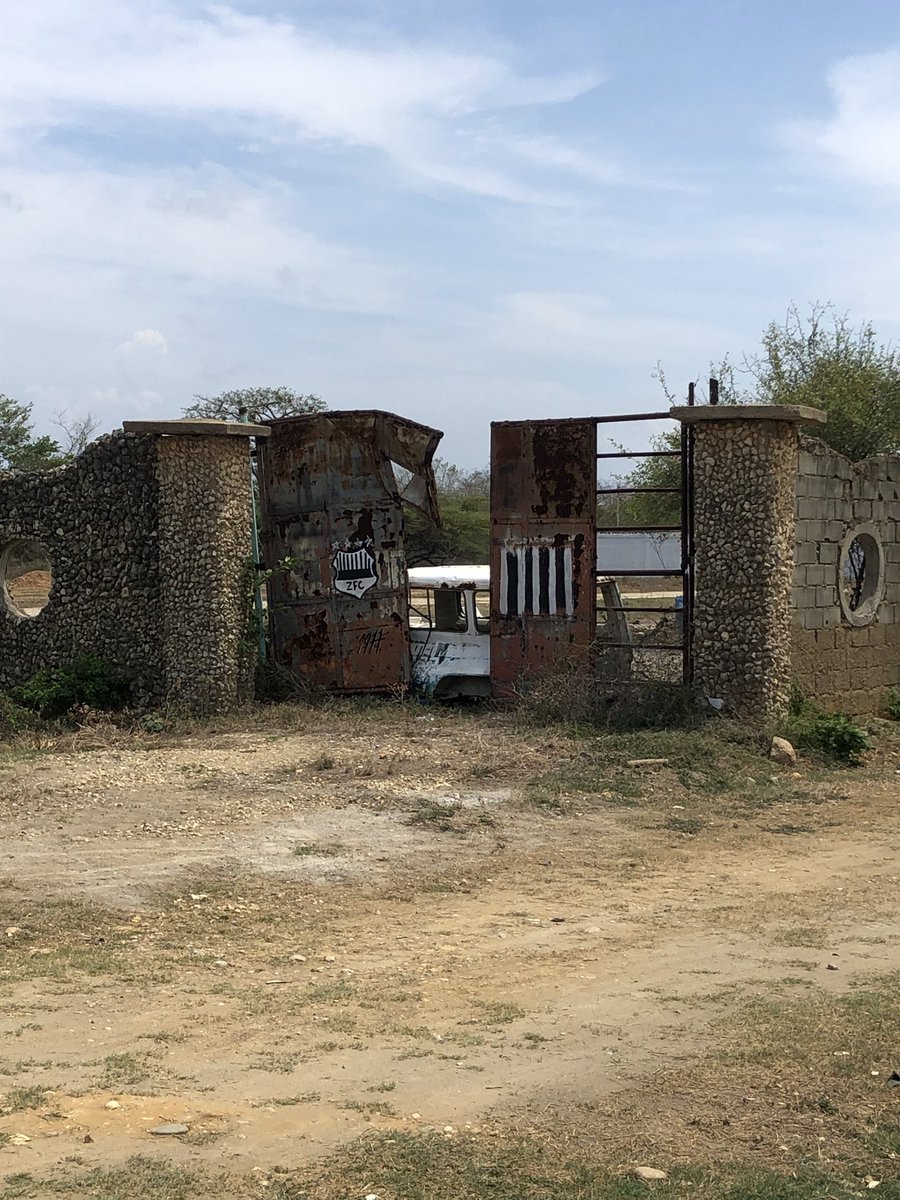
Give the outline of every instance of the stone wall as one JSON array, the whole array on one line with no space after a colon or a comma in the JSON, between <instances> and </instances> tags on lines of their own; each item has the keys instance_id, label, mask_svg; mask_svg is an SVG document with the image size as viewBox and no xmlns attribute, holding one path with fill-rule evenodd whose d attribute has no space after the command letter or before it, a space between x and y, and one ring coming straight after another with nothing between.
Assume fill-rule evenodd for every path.
<instances>
[{"instance_id":1,"label":"stone wall","mask_svg":"<svg viewBox=\"0 0 900 1200\"><path fill-rule=\"evenodd\" d=\"M159 526L163 669L167 700L213 711L231 706L247 688L246 657L255 655L255 638L247 642L249 529L250 521L248 444L244 437L168 437L158 440Z\"/></svg>"},{"instance_id":2,"label":"stone wall","mask_svg":"<svg viewBox=\"0 0 900 1200\"><path fill-rule=\"evenodd\" d=\"M249 553L249 476L248 435L265 436L269 430L217 422L133 422L90 445L71 465L48 472L0 474L0 562L14 546L27 541L41 544L53 569L49 599L39 615L23 615L0 580L0 691L24 681L41 668L61 665L84 653L107 659L130 679L134 705L145 708L172 702L200 711L224 710L244 697L248 674L246 576Z\"/></svg>"},{"instance_id":3,"label":"stone wall","mask_svg":"<svg viewBox=\"0 0 900 1200\"><path fill-rule=\"evenodd\" d=\"M804 439L798 459L792 602L793 679L805 694L825 706L856 714L882 711L889 688L900 688L900 459L880 456L855 464L815 439ZM855 536L866 537L868 584L873 593L853 610L841 592L847 588L847 551Z\"/></svg>"},{"instance_id":4,"label":"stone wall","mask_svg":"<svg viewBox=\"0 0 900 1200\"><path fill-rule=\"evenodd\" d=\"M793 559L794 491L798 441L796 418L783 410L731 408L678 410L682 420L694 426L694 498L695 590L693 633L694 676L698 687L710 698L724 701L728 712L772 720L786 709L790 694L791 644L790 607Z\"/></svg>"}]
</instances>

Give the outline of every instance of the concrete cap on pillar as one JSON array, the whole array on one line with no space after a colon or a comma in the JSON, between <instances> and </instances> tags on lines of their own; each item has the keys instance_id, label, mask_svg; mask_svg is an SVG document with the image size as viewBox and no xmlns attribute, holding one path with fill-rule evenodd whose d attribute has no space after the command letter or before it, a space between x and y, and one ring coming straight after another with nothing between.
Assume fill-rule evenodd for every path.
<instances>
[{"instance_id":1,"label":"concrete cap on pillar","mask_svg":"<svg viewBox=\"0 0 900 1200\"><path fill-rule=\"evenodd\" d=\"M671 416L685 424L693 424L708 421L780 421L799 424L825 424L828 416L823 410L801 405L703 405L701 406L680 406L671 408Z\"/></svg>"},{"instance_id":2,"label":"concrete cap on pillar","mask_svg":"<svg viewBox=\"0 0 900 1200\"><path fill-rule=\"evenodd\" d=\"M205 418L182 418L165 420L132 420L123 422L124 433L151 434L163 436L224 436L267 437L271 434L270 426Z\"/></svg>"}]
</instances>

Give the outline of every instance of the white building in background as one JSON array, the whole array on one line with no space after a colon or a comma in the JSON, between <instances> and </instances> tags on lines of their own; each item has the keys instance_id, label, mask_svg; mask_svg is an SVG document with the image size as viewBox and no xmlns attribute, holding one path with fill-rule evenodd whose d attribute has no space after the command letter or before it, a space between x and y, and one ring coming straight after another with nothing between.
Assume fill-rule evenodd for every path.
<instances>
[{"instance_id":1,"label":"white building in background","mask_svg":"<svg viewBox=\"0 0 900 1200\"><path fill-rule=\"evenodd\" d=\"M615 575L622 571L658 570L662 569L678 571L681 567L681 538L679 533L652 534L624 530L620 532L597 534L597 570L605 575Z\"/></svg>"}]
</instances>

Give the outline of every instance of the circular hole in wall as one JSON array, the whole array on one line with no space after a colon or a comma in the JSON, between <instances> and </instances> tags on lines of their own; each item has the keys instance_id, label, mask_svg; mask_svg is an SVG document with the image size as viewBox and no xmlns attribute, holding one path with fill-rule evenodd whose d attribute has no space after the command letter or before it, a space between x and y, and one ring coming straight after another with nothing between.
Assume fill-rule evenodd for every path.
<instances>
[{"instance_id":1,"label":"circular hole in wall","mask_svg":"<svg viewBox=\"0 0 900 1200\"><path fill-rule=\"evenodd\" d=\"M37 541L22 540L7 544L0 555L0 582L3 598L7 606L16 616L30 618L38 616L48 602L52 583L52 566L46 551Z\"/></svg>"},{"instance_id":2,"label":"circular hole in wall","mask_svg":"<svg viewBox=\"0 0 900 1200\"><path fill-rule=\"evenodd\" d=\"M883 555L880 542L873 532L858 530L848 535L843 544L840 558L838 583L841 606L845 617L852 625L865 625L873 619L883 595Z\"/></svg>"}]
</instances>

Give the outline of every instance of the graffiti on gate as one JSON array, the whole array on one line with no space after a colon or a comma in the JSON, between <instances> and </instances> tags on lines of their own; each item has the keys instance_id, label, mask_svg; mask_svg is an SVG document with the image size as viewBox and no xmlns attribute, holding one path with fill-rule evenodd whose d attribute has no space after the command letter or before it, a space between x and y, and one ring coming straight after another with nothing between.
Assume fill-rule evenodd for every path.
<instances>
[{"instance_id":1,"label":"graffiti on gate","mask_svg":"<svg viewBox=\"0 0 900 1200\"><path fill-rule=\"evenodd\" d=\"M571 545L563 534L552 538L529 539L518 543L507 543L503 546L500 561L501 578L499 591L500 611L503 616L517 616L522 614L573 617L575 608L573 563L584 539L579 535Z\"/></svg>"},{"instance_id":2,"label":"graffiti on gate","mask_svg":"<svg viewBox=\"0 0 900 1200\"><path fill-rule=\"evenodd\" d=\"M334 551L331 562L332 568L332 582L335 590L351 597L361 597L378 583L378 575L375 556L373 552L371 542L365 544L349 543L345 548L333 547Z\"/></svg>"}]
</instances>

